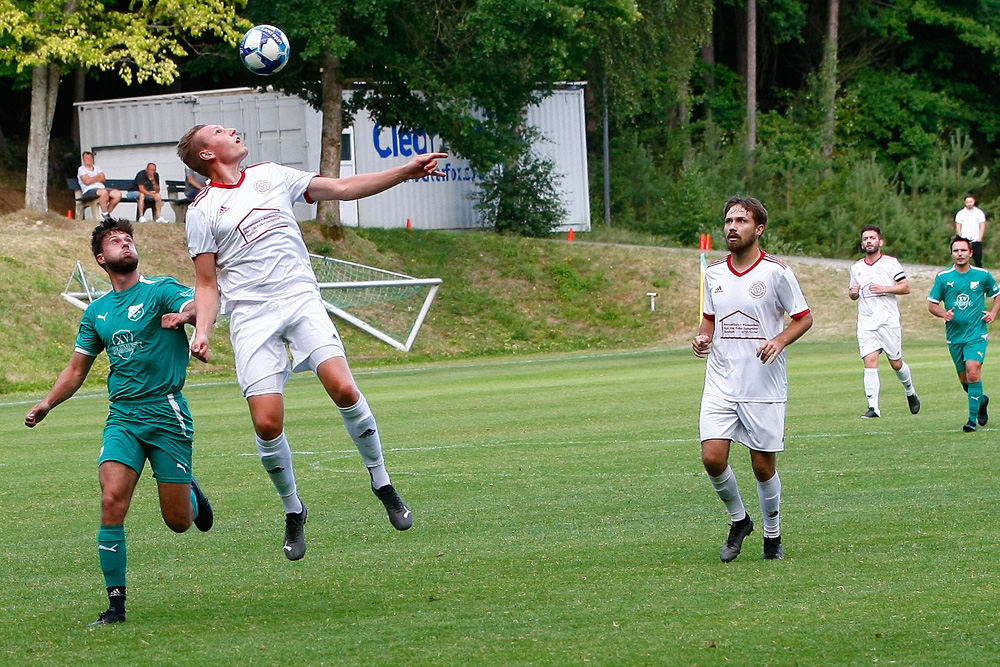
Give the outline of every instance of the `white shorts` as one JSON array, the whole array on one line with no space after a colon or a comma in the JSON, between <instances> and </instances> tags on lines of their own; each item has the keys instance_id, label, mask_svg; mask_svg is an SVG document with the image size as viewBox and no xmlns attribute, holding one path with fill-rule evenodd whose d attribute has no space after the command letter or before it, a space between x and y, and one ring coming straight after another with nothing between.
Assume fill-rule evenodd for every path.
<instances>
[{"instance_id":1,"label":"white shorts","mask_svg":"<svg viewBox=\"0 0 1000 667\"><path fill-rule=\"evenodd\" d=\"M230 316L230 334L235 356L238 381L245 396L269 393L280 393L290 374L308 369L314 370L326 359L346 356L338 331L317 295L304 294L260 303L237 303L232 305Z\"/></svg>"},{"instance_id":2,"label":"white shorts","mask_svg":"<svg viewBox=\"0 0 1000 667\"><path fill-rule=\"evenodd\" d=\"M714 394L704 393L702 399L700 415L700 438L702 442L709 440L726 440L743 443L748 449L766 452L784 452L784 427L786 407L786 402L765 403L761 402L737 402Z\"/></svg>"},{"instance_id":3,"label":"white shorts","mask_svg":"<svg viewBox=\"0 0 1000 667\"><path fill-rule=\"evenodd\" d=\"M902 332L901 327L883 326L876 329L859 329L857 334L860 354L862 358L879 351L883 351L889 360L897 360L902 358Z\"/></svg>"}]
</instances>

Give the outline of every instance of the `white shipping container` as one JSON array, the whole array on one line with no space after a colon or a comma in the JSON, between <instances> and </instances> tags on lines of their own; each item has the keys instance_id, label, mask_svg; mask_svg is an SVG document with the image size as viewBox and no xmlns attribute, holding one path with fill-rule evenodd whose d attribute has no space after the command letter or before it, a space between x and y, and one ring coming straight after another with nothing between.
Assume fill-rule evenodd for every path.
<instances>
[{"instance_id":1,"label":"white shipping container","mask_svg":"<svg viewBox=\"0 0 1000 667\"><path fill-rule=\"evenodd\" d=\"M109 178L131 178L150 162L156 162L162 186L166 180L184 180L184 166L176 155L176 141L195 124L217 124L238 129L249 151L246 165L269 160L308 171L318 171L323 117L302 99L281 93L242 88L101 101L77 103L82 149L95 151L95 161ZM467 229L481 226L471 198L480 178L466 160L453 155L439 163L446 176L411 181L359 202L341 202L341 214L345 225L384 228L405 227L408 220L417 229ZM539 154L553 161L568 216L561 230L589 231L591 226L587 170L583 86L570 84L528 110L528 122L539 129L543 138L536 147ZM344 132L345 152L340 175L378 171L407 162L416 153L445 149L441 137L423 131L381 127L363 111ZM316 205L297 204L296 215L299 220L315 219ZM174 212L164 207L164 214L171 219Z\"/></svg>"}]
</instances>

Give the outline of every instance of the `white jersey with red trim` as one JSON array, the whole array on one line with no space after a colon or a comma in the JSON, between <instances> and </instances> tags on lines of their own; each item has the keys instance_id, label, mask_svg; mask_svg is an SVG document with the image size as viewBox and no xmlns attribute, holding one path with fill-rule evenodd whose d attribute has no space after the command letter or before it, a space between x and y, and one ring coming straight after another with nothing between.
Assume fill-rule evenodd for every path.
<instances>
[{"instance_id":1,"label":"white jersey with red trim","mask_svg":"<svg viewBox=\"0 0 1000 667\"><path fill-rule=\"evenodd\" d=\"M187 244L192 257L206 253L215 253L224 313L230 313L232 302L257 302L311 292L318 293L318 286L293 208L295 201L308 201L307 190L316 173L301 171L273 163L263 163L244 168L236 185L221 185L213 182L201 190L188 208L186 219Z\"/></svg>"},{"instance_id":2,"label":"white jersey with red trim","mask_svg":"<svg viewBox=\"0 0 1000 667\"><path fill-rule=\"evenodd\" d=\"M809 313L808 305L792 270L773 256L762 251L759 259L747 270L741 273L734 269L729 256L710 265L705 272L704 317L714 321L715 329L706 369L705 393L713 393L734 401L755 402L787 402L786 354L784 350L772 363L763 364L756 355L758 346L780 334L785 328L785 313L796 319Z\"/></svg>"},{"instance_id":3,"label":"white jersey with red trim","mask_svg":"<svg viewBox=\"0 0 1000 667\"><path fill-rule=\"evenodd\" d=\"M860 285L858 305L858 331L876 330L883 326L900 327L900 314L897 294L876 294L871 292L871 285L893 286L907 277L897 258L883 254L870 265L865 258L860 259L851 266L849 286Z\"/></svg>"}]
</instances>

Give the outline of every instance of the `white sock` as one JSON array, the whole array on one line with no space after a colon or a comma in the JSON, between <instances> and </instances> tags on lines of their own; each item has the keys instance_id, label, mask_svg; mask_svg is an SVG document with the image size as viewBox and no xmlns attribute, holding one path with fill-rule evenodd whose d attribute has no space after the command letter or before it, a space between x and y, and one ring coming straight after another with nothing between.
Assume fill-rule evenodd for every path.
<instances>
[{"instance_id":1,"label":"white sock","mask_svg":"<svg viewBox=\"0 0 1000 667\"><path fill-rule=\"evenodd\" d=\"M897 377L903 386L907 396L915 395L915 388L913 387L912 378L909 366L908 366L904 360L901 367L898 371L895 371Z\"/></svg>"},{"instance_id":2,"label":"white sock","mask_svg":"<svg viewBox=\"0 0 1000 667\"><path fill-rule=\"evenodd\" d=\"M762 514L764 518L764 537L773 538L780 536L780 515L781 483L777 471L772 478L765 482L757 482L757 488Z\"/></svg>"},{"instance_id":3,"label":"white sock","mask_svg":"<svg viewBox=\"0 0 1000 667\"><path fill-rule=\"evenodd\" d=\"M283 503L285 513L298 513L302 511L302 505L297 494L297 488L292 463L292 454L285 434L283 431L278 437L267 442L256 435L256 442L261 462L275 487L277 492Z\"/></svg>"},{"instance_id":4,"label":"white sock","mask_svg":"<svg viewBox=\"0 0 1000 667\"><path fill-rule=\"evenodd\" d=\"M865 391L868 401L869 407L874 409L876 413L880 413L879 407L880 380L877 368L864 368L864 385Z\"/></svg>"},{"instance_id":5,"label":"white sock","mask_svg":"<svg viewBox=\"0 0 1000 667\"><path fill-rule=\"evenodd\" d=\"M348 408L339 408L348 432L355 444L372 478L372 486L377 489L391 483L384 462L381 444L376 421L363 393L356 404Z\"/></svg>"},{"instance_id":6,"label":"white sock","mask_svg":"<svg viewBox=\"0 0 1000 667\"><path fill-rule=\"evenodd\" d=\"M720 476L708 476L715 490L729 512L733 522L742 521L747 515L744 505L739 492L738 485L735 474L729 465L726 469Z\"/></svg>"}]
</instances>

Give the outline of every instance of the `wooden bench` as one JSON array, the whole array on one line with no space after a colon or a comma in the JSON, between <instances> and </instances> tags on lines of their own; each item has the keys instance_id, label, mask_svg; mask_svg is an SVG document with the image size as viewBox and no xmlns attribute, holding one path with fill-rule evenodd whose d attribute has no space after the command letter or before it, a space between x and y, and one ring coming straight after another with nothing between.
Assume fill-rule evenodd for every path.
<instances>
[{"instance_id":1,"label":"wooden bench","mask_svg":"<svg viewBox=\"0 0 1000 667\"><path fill-rule=\"evenodd\" d=\"M76 219L84 219L86 210L91 210L91 219L98 220L100 212L98 194L94 191L83 195L77 178L67 178L67 187L73 190L76 204L75 213ZM192 202L184 196L185 181L166 180L167 196L162 198L163 202L170 204L174 211L177 222L183 223L187 206ZM135 220L143 213L138 210L137 196L126 198L129 193L138 193L137 187L134 180L122 179L105 179L105 186L108 190L115 189L122 191L124 197L119 204L136 204ZM147 198L144 203L144 208L148 210L154 208L153 200Z\"/></svg>"},{"instance_id":2,"label":"wooden bench","mask_svg":"<svg viewBox=\"0 0 1000 667\"><path fill-rule=\"evenodd\" d=\"M77 178L66 178L67 188L73 190L76 204L75 213L76 219L85 219L85 210L90 209L92 219L98 220L100 216L99 196L95 190L84 195ZM138 192L133 179L106 179L104 184L108 190L115 189L122 191L123 195L122 203L128 203L137 204L137 200L133 198L125 199L129 192ZM138 219L139 213L137 209L135 218Z\"/></svg>"}]
</instances>

